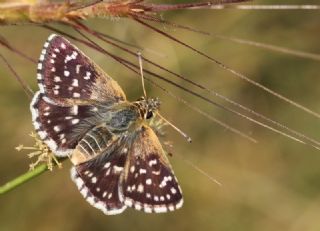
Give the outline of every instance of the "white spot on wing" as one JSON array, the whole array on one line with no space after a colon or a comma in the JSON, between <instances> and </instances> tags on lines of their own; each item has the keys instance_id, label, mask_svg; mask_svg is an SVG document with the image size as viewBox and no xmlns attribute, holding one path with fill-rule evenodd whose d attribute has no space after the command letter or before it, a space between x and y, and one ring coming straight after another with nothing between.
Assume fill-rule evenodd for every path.
<instances>
[{"instance_id":1,"label":"white spot on wing","mask_svg":"<svg viewBox=\"0 0 320 231\"><path fill-rule=\"evenodd\" d=\"M72 108L72 113L75 115L79 114L78 113L78 105L74 105Z\"/></svg>"},{"instance_id":2,"label":"white spot on wing","mask_svg":"<svg viewBox=\"0 0 320 231\"><path fill-rule=\"evenodd\" d=\"M137 188L137 192L142 193L143 193L144 189L144 186L141 184L139 184Z\"/></svg>"},{"instance_id":3,"label":"white spot on wing","mask_svg":"<svg viewBox=\"0 0 320 231\"><path fill-rule=\"evenodd\" d=\"M156 206L155 205L154 210L156 213L160 213L167 212L167 207L165 206Z\"/></svg>"},{"instance_id":4,"label":"white spot on wing","mask_svg":"<svg viewBox=\"0 0 320 231\"><path fill-rule=\"evenodd\" d=\"M146 181L147 186L148 185L151 185L152 181L149 177Z\"/></svg>"},{"instance_id":5,"label":"white spot on wing","mask_svg":"<svg viewBox=\"0 0 320 231\"><path fill-rule=\"evenodd\" d=\"M115 172L121 172L123 169L123 167L120 167L115 165L116 166L113 166L114 173Z\"/></svg>"},{"instance_id":6,"label":"white spot on wing","mask_svg":"<svg viewBox=\"0 0 320 231\"><path fill-rule=\"evenodd\" d=\"M169 211L174 211L174 205L170 204L168 207Z\"/></svg>"},{"instance_id":7,"label":"white spot on wing","mask_svg":"<svg viewBox=\"0 0 320 231\"><path fill-rule=\"evenodd\" d=\"M183 199L181 199L176 205L176 209L181 208L183 204Z\"/></svg>"},{"instance_id":8,"label":"white spot on wing","mask_svg":"<svg viewBox=\"0 0 320 231\"><path fill-rule=\"evenodd\" d=\"M152 213L152 208L147 205L145 205L144 208L144 212L148 213Z\"/></svg>"},{"instance_id":9,"label":"white spot on wing","mask_svg":"<svg viewBox=\"0 0 320 231\"><path fill-rule=\"evenodd\" d=\"M78 79L73 79L72 86L74 87L78 87L79 85Z\"/></svg>"},{"instance_id":10,"label":"white spot on wing","mask_svg":"<svg viewBox=\"0 0 320 231\"><path fill-rule=\"evenodd\" d=\"M152 171L152 174L156 175L160 175L160 170L158 171Z\"/></svg>"},{"instance_id":11,"label":"white spot on wing","mask_svg":"<svg viewBox=\"0 0 320 231\"><path fill-rule=\"evenodd\" d=\"M73 95L74 98L79 98L80 96L80 94L76 92L74 92Z\"/></svg>"},{"instance_id":12,"label":"white spot on wing","mask_svg":"<svg viewBox=\"0 0 320 231\"><path fill-rule=\"evenodd\" d=\"M58 126L54 126L53 128L55 132L57 132L61 131L61 128Z\"/></svg>"},{"instance_id":13,"label":"white spot on wing","mask_svg":"<svg viewBox=\"0 0 320 231\"><path fill-rule=\"evenodd\" d=\"M127 198L126 197L125 203L127 206L132 207L133 203L133 201L131 199Z\"/></svg>"},{"instance_id":14,"label":"white spot on wing","mask_svg":"<svg viewBox=\"0 0 320 231\"><path fill-rule=\"evenodd\" d=\"M85 76L84 77L85 80L89 80L91 75L91 72L87 71Z\"/></svg>"},{"instance_id":15,"label":"white spot on wing","mask_svg":"<svg viewBox=\"0 0 320 231\"><path fill-rule=\"evenodd\" d=\"M154 159L149 161L149 166L152 167L152 166L157 164L157 159Z\"/></svg>"},{"instance_id":16,"label":"white spot on wing","mask_svg":"<svg viewBox=\"0 0 320 231\"><path fill-rule=\"evenodd\" d=\"M47 132L43 131L39 131L38 134L41 139L45 139L47 136Z\"/></svg>"},{"instance_id":17,"label":"white spot on wing","mask_svg":"<svg viewBox=\"0 0 320 231\"><path fill-rule=\"evenodd\" d=\"M61 82L61 78L59 76L55 76L54 78L54 82Z\"/></svg>"},{"instance_id":18,"label":"white spot on wing","mask_svg":"<svg viewBox=\"0 0 320 231\"><path fill-rule=\"evenodd\" d=\"M76 65L76 73L79 74L81 65L77 64L79 65Z\"/></svg>"},{"instance_id":19,"label":"white spot on wing","mask_svg":"<svg viewBox=\"0 0 320 231\"><path fill-rule=\"evenodd\" d=\"M70 75L70 72L66 70L64 72L64 76L67 77Z\"/></svg>"},{"instance_id":20,"label":"white spot on wing","mask_svg":"<svg viewBox=\"0 0 320 231\"><path fill-rule=\"evenodd\" d=\"M94 185L97 181L97 178L96 177L92 177L91 181Z\"/></svg>"},{"instance_id":21,"label":"white spot on wing","mask_svg":"<svg viewBox=\"0 0 320 231\"><path fill-rule=\"evenodd\" d=\"M135 203L134 207L135 207L136 210L141 210L142 208L142 207L139 203Z\"/></svg>"},{"instance_id":22,"label":"white spot on wing","mask_svg":"<svg viewBox=\"0 0 320 231\"><path fill-rule=\"evenodd\" d=\"M112 163L108 162L104 165L104 168L109 168L111 164Z\"/></svg>"},{"instance_id":23,"label":"white spot on wing","mask_svg":"<svg viewBox=\"0 0 320 231\"><path fill-rule=\"evenodd\" d=\"M72 122L72 124L76 124L79 123L80 120L78 119L74 119L70 122Z\"/></svg>"}]
</instances>

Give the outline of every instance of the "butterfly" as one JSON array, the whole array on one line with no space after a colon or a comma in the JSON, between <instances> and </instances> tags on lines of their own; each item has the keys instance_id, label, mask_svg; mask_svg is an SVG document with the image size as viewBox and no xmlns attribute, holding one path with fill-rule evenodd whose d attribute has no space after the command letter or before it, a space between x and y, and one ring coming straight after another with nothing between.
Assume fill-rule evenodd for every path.
<instances>
[{"instance_id":1,"label":"butterfly","mask_svg":"<svg viewBox=\"0 0 320 231\"><path fill-rule=\"evenodd\" d=\"M52 34L45 43L41 53L37 68L37 78L39 90L34 96L30 106L34 128L41 139L57 157L69 157L74 165L71 170L71 177L85 199L93 206L101 210L108 215L119 214L129 207L149 213L154 212L158 213L172 211L181 207L183 203L182 191L180 187L160 142L149 122L158 110L160 103L158 99L147 99L143 97L133 102L126 101L126 96L121 88L117 83L89 58L62 36Z\"/></svg>"}]
</instances>

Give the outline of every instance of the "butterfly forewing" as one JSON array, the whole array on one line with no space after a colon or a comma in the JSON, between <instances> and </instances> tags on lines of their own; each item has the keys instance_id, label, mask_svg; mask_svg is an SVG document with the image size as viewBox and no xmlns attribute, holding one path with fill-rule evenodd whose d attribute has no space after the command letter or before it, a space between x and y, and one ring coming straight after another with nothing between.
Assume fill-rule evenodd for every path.
<instances>
[{"instance_id":1,"label":"butterfly forewing","mask_svg":"<svg viewBox=\"0 0 320 231\"><path fill-rule=\"evenodd\" d=\"M45 93L47 96L55 101L64 103L65 99L86 100L94 100L106 102L111 104L116 102L125 100L125 95L119 85L110 77L105 73L92 61L68 41L62 37L52 34L48 39L43 48L38 65L38 72L37 77L39 86L41 93Z\"/></svg>"},{"instance_id":2,"label":"butterfly forewing","mask_svg":"<svg viewBox=\"0 0 320 231\"><path fill-rule=\"evenodd\" d=\"M142 210L146 212L163 212L172 211L182 206L183 201L180 187L158 139L152 129L146 125L142 125L140 129L136 131L130 148L128 154L128 158L124 174L123 186L123 192L125 199L125 203L128 207L132 207L138 210Z\"/></svg>"}]
</instances>

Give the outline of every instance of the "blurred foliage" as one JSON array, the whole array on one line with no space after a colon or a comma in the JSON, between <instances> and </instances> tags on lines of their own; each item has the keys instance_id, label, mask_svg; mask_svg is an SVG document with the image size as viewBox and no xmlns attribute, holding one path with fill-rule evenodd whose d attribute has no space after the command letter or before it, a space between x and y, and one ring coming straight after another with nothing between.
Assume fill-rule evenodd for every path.
<instances>
[{"instance_id":1,"label":"blurred foliage","mask_svg":"<svg viewBox=\"0 0 320 231\"><path fill-rule=\"evenodd\" d=\"M162 114L193 137L193 143L189 144L168 127L166 139L174 141L173 156L170 160L184 192L185 203L182 209L169 214L146 214L129 209L119 216L106 216L100 211L90 206L82 197L69 177L70 163L64 162L63 169L46 173L11 192L0 197L0 231L23 230L151 230L217 230L221 231L282 230L319 230L320 198L320 152L311 148L294 142L219 109L208 105L181 91L170 86L165 87L205 111L253 136L259 143L253 144L211 122L177 102L153 86L147 84L148 96L159 96L162 101ZM251 86L194 53L128 19L114 20L95 20L87 23L91 27L123 40L153 51L143 53L158 63L266 115L312 137L319 137L319 120ZM263 50L161 25L156 26L212 56L270 88L314 110L319 112L320 83L318 62ZM194 11L168 12L162 15L165 19L209 32L243 38L316 53L320 53L320 34L319 29L320 15L318 11L280 11L200 10ZM21 87L12 77L5 66L1 62L0 107L0 148L0 183L3 183L28 170L30 161L24 153L15 151L14 147L20 144L32 144L32 140L28 135L32 129L29 102ZM19 49L36 59L39 55L43 44L50 32L37 26L27 25L0 28L0 33ZM130 100L136 100L142 93L140 80L121 65L89 48L79 45L82 50L120 83ZM0 53L6 56L17 72L36 90L36 67L28 62L0 47ZM221 188L185 163L180 156L191 161L223 184ZM263 4L277 3L306 4L306 0L272 1L261 0L255 2ZM120 56L127 57L124 53L104 44L105 48ZM178 80L181 85L190 86ZM307 3L319 3L311 0Z\"/></svg>"}]
</instances>

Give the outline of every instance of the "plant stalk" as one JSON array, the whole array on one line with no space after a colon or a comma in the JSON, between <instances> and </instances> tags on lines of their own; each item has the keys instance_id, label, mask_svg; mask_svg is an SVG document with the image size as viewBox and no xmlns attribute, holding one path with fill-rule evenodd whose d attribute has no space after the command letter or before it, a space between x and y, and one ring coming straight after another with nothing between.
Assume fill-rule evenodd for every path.
<instances>
[{"instance_id":1,"label":"plant stalk","mask_svg":"<svg viewBox=\"0 0 320 231\"><path fill-rule=\"evenodd\" d=\"M1 186L0 187L0 195L4 194L12 190L34 178L40 175L46 171L48 170L47 165L45 164L41 164L33 169L32 171L29 171L23 174L8 182Z\"/></svg>"}]
</instances>

